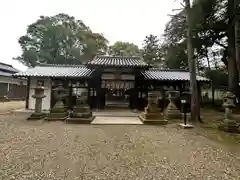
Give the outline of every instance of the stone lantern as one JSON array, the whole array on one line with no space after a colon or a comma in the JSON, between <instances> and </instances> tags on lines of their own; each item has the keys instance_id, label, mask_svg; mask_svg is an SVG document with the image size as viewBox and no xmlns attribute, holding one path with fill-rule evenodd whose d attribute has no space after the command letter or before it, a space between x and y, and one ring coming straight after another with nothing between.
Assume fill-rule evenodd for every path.
<instances>
[{"instance_id":1,"label":"stone lantern","mask_svg":"<svg viewBox=\"0 0 240 180\"><path fill-rule=\"evenodd\" d=\"M92 115L92 112L87 102L88 94L88 92L87 91L83 91L80 96L77 97L76 101L76 105L73 109L73 110L70 114L70 115L66 120L66 122L70 122L86 124L90 124L93 120L96 117Z\"/></svg>"},{"instance_id":2,"label":"stone lantern","mask_svg":"<svg viewBox=\"0 0 240 180\"><path fill-rule=\"evenodd\" d=\"M174 99L175 100L180 96L180 92L173 89L175 88L171 87L170 88L167 93L168 95L169 104L168 105L165 111L166 120L167 118L168 120L175 119L180 119L181 117L181 113L179 109L178 109L174 103Z\"/></svg>"},{"instance_id":3,"label":"stone lantern","mask_svg":"<svg viewBox=\"0 0 240 180\"><path fill-rule=\"evenodd\" d=\"M145 124L167 124L168 121L164 119L163 114L162 116L161 110L162 109L158 108L158 98L159 98L157 94L153 93L148 93L148 103L146 108L145 106L144 112L139 117L143 122Z\"/></svg>"},{"instance_id":4,"label":"stone lantern","mask_svg":"<svg viewBox=\"0 0 240 180\"><path fill-rule=\"evenodd\" d=\"M232 109L236 107L235 103L234 105L234 99L235 101L236 97L233 93L229 92L226 92L223 97L223 103L222 105L225 109L224 119L222 123L219 125L219 129L228 132L232 132L234 133L239 132L239 124L233 119L232 114Z\"/></svg>"},{"instance_id":5,"label":"stone lantern","mask_svg":"<svg viewBox=\"0 0 240 180\"><path fill-rule=\"evenodd\" d=\"M64 105L63 100L67 95L68 97L68 90L64 88L62 84L60 84L52 91L54 91L55 99L56 97L57 101L51 110L50 113L46 119L47 120L65 120L67 117L67 111L65 106Z\"/></svg>"},{"instance_id":6,"label":"stone lantern","mask_svg":"<svg viewBox=\"0 0 240 180\"><path fill-rule=\"evenodd\" d=\"M35 91L35 94L31 96L35 99L35 112L32 114L31 115L28 119L29 120L36 120L44 118L45 114L43 113L42 112L42 99L46 97L44 94L44 86L40 85L37 85L35 89L34 87Z\"/></svg>"},{"instance_id":7,"label":"stone lantern","mask_svg":"<svg viewBox=\"0 0 240 180\"><path fill-rule=\"evenodd\" d=\"M222 105L225 109L225 114L224 118L227 119L231 119L232 117L232 109L236 107L235 103L234 105L234 99L235 101L236 97L233 93L229 92L226 92L223 97L223 103Z\"/></svg>"},{"instance_id":8,"label":"stone lantern","mask_svg":"<svg viewBox=\"0 0 240 180\"><path fill-rule=\"evenodd\" d=\"M159 111L157 104L158 96L157 98L156 94L152 93L148 93L148 104L146 108L144 109L148 112L155 112Z\"/></svg>"},{"instance_id":9,"label":"stone lantern","mask_svg":"<svg viewBox=\"0 0 240 180\"><path fill-rule=\"evenodd\" d=\"M56 105L55 103L55 108L56 106L61 108L62 110L62 106L66 112L67 108L65 104L64 106L63 100L65 100L68 95L68 89L65 89L62 84L59 84L54 90L54 95L57 100Z\"/></svg>"}]
</instances>

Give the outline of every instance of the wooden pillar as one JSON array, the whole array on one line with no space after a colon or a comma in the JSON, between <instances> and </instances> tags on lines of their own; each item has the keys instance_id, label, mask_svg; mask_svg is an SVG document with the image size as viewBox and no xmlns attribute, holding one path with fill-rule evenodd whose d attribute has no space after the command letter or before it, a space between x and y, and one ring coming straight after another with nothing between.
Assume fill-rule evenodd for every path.
<instances>
[{"instance_id":1,"label":"wooden pillar","mask_svg":"<svg viewBox=\"0 0 240 180\"><path fill-rule=\"evenodd\" d=\"M100 98L101 94L100 96L100 90L99 86L97 86L96 93L96 98L97 100L96 105L96 109L100 109Z\"/></svg>"},{"instance_id":2,"label":"wooden pillar","mask_svg":"<svg viewBox=\"0 0 240 180\"><path fill-rule=\"evenodd\" d=\"M88 104L91 108L90 95L90 79L88 79L87 82L88 86L87 87L88 94L87 101Z\"/></svg>"},{"instance_id":3,"label":"wooden pillar","mask_svg":"<svg viewBox=\"0 0 240 180\"><path fill-rule=\"evenodd\" d=\"M7 84L7 97L9 98L10 85L9 81Z\"/></svg>"},{"instance_id":4,"label":"wooden pillar","mask_svg":"<svg viewBox=\"0 0 240 180\"><path fill-rule=\"evenodd\" d=\"M178 85L180 94L182 94L184 91L184 87L183 89L184 83L184 81L181 81L181 83L180 81Z\"/></svg>"},{"instance_id":5,"label":"wooden pillar","mask_svg":"<svg viewBox=\"0 0 240 180\"><path fill-rule=\"evenodd\" d=\"M199 104L201 108L202 100L201 90L201 86L200 82L197 82L198 94Z\"/></svg>"},{"instance_id":6,"label":"wooden pillar","mask_svg":"<svg viewBox=\"0 0 240 180\"><path fill-rule=\"evenodd\" d=\"M27 87L26 92L26 99L25 108L28 109L29 107L29 96L31 83L30 78L31 77L27 77L27 85L26 89Z\"/></svg>"},{"instance_id":7,"label":"wooden pillar","mask_svg":"<svg viewBox=\"0 0 240 180\"><path fill-rule=\"evenodd\" d=\"M144 90L142 81L141 80L140 89L140 96L139 100L140 98L139 106L139 110L142 110L144 105L143 100L143 92Z\"/></svg>"},{"instance_id":8,"label":"wooden pillar","mask_svg":"<svg viewBox=\"0 0 240 180\"><path fill-rule=\"evenodd\" d=\"M101 107L101 72L98 72L98 75L96 83L96 109L100 109Z\"/></svg>"},{"instance_id":9,"label":"wooden pillar","mask_svg":"<svg viewBox=\"0 0 240 180\"><path fill-rule=\"evenodd\" d=\"M50 78L51 86L49 87L51 87L50 91L51 91L50 95L51 93L50 100L50 110L53 106L53 102L55 101L53 101L54 97L53 88L53 78Z\"/></svg>"},{"instance_id":10,"label":"wooden pillar","mask_svg":"<svg viewBox=\"0 0 240 180\"><path fill-rule=\"evenodd\" d=\"M135 78L134 86L133 97L133 109L137 109L137 101L138 95L137 82L136 75Z\"/></svg>"},{"instance_id":11,"label":"wooden pillar","mask_svg":"<svg viewBox=\"0 0 240 180\"><path fill-rule=\"evenodd\" d=\"M145 80L144 85L145 83L145 94L144 107L146 107L148 103L148 92L149 80Z\"/></svg>"},{"instance_id":12,"label":"wooden pillar","mask_svg":"<svg viewBox=\"0 0 240 180\"><path fill-rule=\"evenodd\" d=\"M201 111L202 103L201 88L200 83L201 82L197 81L197 90L198 94L197 95L197 99L198 103L196 104L200 107L197 108L199 112L197 113L198 115L198 117L197 117L200 123L201 121L202 123L201 116Z\"/></svg>"},{"instance_id":13,"label":"wooden pillar","mask_svg":"<svg viewBox=\"0 0 240 180\"><path fill-rule=\"evenodd\" d=\"M73 101L72 94L72 83L69 87L68 85L69 91L68 104L68 109L72 110L73 108L72 99Z\"/></svg>"},{"instance_id":14,"label":"wooden pillar","mask_svg":"<svg viewBox=\"0 0 240 180\"><path fill-rule=\"evenodd\" d=\"M187 91L186 90L186 81L184 81L183 84L183 92Z\"/></svg>"}]
</instances>

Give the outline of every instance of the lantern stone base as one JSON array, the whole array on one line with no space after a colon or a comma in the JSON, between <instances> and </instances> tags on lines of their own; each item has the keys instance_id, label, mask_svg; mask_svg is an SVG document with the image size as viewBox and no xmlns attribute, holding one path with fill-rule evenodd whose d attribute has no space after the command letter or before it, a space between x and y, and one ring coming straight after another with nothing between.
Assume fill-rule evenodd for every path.
<instances>
[{"instance_id":1,"label":"lantern stone base","mask_svg":"<svg viewBox=\"0 0 240 180\"><path fill-rule=\"evenodd\" d=\"M165 119L164 118L163 113L162 115L161 110L162 109L158 108L158 104L157 102L158 98L157 98L156 94L150 93L148 93L148 103L146 107L145 106L144 111L139 117L141 121L142 119L143 124L159 124L164 125L168 123L169 122Z\"/></svg>"},{"instance_id":2,"label":"lantern stone base","mask_svg":"<svg viewBox=\"0 0 240 180\"><path fill-rule=\"evenodd\" d=\"M87 118L81 117L68 117L65 122L67 123L80 124L91 124L91 123L95 118L95 116L91 116L89 117L85 117Z\"/></svg>"},{"instance_id":3,"label":"lantern stone base","mask_svg":"<svg viewBox=\"0 0 240 180\"><path fill-rule=\"evenodd\" d=\"M89 124L94 120L95 116L92 115L92 112L90 108L87 104L77 104L74 108L72 113L71 111L69 118L66 119L66 123L76 123L85 124Z\"/></svg>"},{"instance_id":4,"label":"lantern stone base","mask_svg":"<svg viewBox=\"0 0 240 180\"><path fill-rule=\"evenodd\" d=\"M163 119L163 115L159 112L155 113L149 112L150 113L143 112L145 113L142 113L141 117L143 117L145 119Z\"/></svg>"},{"instance_id":5,"label":"lantern stone base","mask_svg":"<svg viewBox=\"0 0 240 180\"><path fill-rule=\"evenodd\" d=\"M190 124L186 124L182 123L183 124L179 124L180 127L184 129L190 129L194 127L194 126Z\"/></svg>"},{"instance_id":6,"label":"lantern stone base","mask_svg":"<svg viewBox=\"0 0 240 180\"><path fill-rule=\"evenodd\" d=\"M50 121L64 121L68 116L69 115L65 112L63 113L51 113L47 115L49 116L45 117L45 120Z\"/></svg>"},{"instance_id":7,"label":"lantern stone base","mask_svg":"<svg viewBox=\"0 0 240 180\"><path fill-rule=\"evenodd\" d=\"M57 102L51 110L47 117L46 116L45 120L50 121L63 121L68 117L68 113L67 113L63 103L60 99L58 102L57 100Z\"/></svg>"},{"instance_id":8,"label":"lantern stone base","mask_svg":"<svg viewBox=\"0 0 240 180\"><path fill-rule=\"evenodd\" d=\"M144 112L143 114L139 116L140 120L145 124L153 124L166 125L168 122L160 112L156 113L146 113Z\"/></svg>"},{"instance_id":9,"label":"lantern stone base","mask_svg":"<svg viewBox=\"0 0 240 180\"><path fill-rule=\"evenodd\" d=\"M88 117L92 116L92 113L90 107L87 105L81 105L83 106L78 106L73 109L73 113L72 114L73 116L77 116L82 117L83 116L84 117Z\"/></svg>"},{"instance_id":10,"label":"lantern stone base","mask_svg":"<svg viewBox=\"0 0 240 180\"><path fill-rule=\"evenodd\" d=\"M181 119L182 117L180 110L178 109L174 103L170 102L165 111L165 115L166 119L170 120L175 119Z\"/></svg>"},{"instance_id":11,"label":"lantern stone base","mask_svg":"<svg viewBox=\"0 0 240 180\"><path fill-rule=\"evenodd\" d=\"M226 132L235 133L240 133L240 126L238 124L235 120L225 119L219 126L219 128L218 126L219 130Z\"/></svg>"},{"instance_id":12,"label":"lantern stone base","mask_svg":"<svg viewBox=\"0 0 240 180\"><path fill-rule=\"evenodd\" d=\"M26 119L29 120L39 120L43 119L46 115L47 114L41 113L33 113Z\"/></svg>"}]
</instances>

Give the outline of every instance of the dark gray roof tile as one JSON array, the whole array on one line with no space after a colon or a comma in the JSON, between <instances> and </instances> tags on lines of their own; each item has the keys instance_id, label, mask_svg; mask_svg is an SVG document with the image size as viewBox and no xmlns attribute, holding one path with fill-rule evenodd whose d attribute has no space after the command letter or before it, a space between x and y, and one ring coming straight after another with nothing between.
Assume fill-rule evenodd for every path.
<instances>
[{"instance_id":1,"label":"dark gray roof tile","mask_svg":"<svg viewBox=\"0 0 240 180\"><path fill-rule=\"evenodd\" d=\"M20 72L13 75L13 76L20 77L27 77L31 76L40 77L87 77L92 75L93 70L89 69L84 66L80 65L51 65L47 64L49 65L43 65L37 66L33 68L29 68L28 70L24 72Z\"/></svg>"},{"instance_id":2,"label":"dark gray roof tile","mask_svg":"<svg viewBox=\"0 0 240 180\"><path fill-rule=\"evenodd\" d=\"M14 66L0 62L0 70L14 73L15 73L20 71L18 70L12 67Z\"/></svg>"},{"instance_id":3,"label":"dark gray roof tile","mask_svg":"<svg viewBox=\"0 0 240 180\"><path fill-rule=\"evenodd\" d=\"M147 67L148 65L147 63L142 60L142 58L138 57L133 57L115 56L109 56L97 55L99 56L95 56L93 60L87 63L87 64L91 65L100 66L108 66L125 67Z\"/></svg>"},{"instance_id":4,"label":"dark gray roof tile","mask_svg":"<svg viewBox=\"0 0 240 180\"><path fill-rule=\"evenodd\" d=\"M2 71L0 69L0 76L10 77L14 74L13 73Z\"/></svg>"},{"instance_id":5,"label":"dark gray roof tile","mask_svg":"<svg viewBox=\"0 0 240 180\"><path fill-rule=\"evenodd\" d=\"M151 69L147 71L145 71L142 73L145 79L150 80L174 80L172 81L176 80L189 81L190 79L190 73L186 71L179 71L163 70L155 69ZM201 76L197 76L197 81L210 81L210 80L206 78Z\"/></svg>"}]
</instances>

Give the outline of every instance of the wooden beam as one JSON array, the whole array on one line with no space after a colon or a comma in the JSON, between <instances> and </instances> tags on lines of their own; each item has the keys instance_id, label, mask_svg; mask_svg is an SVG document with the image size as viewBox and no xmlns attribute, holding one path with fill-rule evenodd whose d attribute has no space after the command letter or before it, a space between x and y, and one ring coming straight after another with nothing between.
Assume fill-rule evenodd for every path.
<instances>
[{"instance_id":1,"label":"wooden beam","mask_svg":"<svg viewBox=\"0 0 240 180\"><path fill-rule=\"evenodd\" d=\"M72 85L67 87L69 88L69 91L68 104L68 109L72 109L73 107L72 98L73 100L72 96L73 98L72 93L73 89Z\"/></svg>"},{"instance_id":2,"label":"wooden beam","mask_svg":"<svg viewBox=\"0 0 240 180\"><path fill-rule=\"evenodd\" d=\"M27 84L26 95L26 99L25 108L28 109L29 107L29 96L31 83L30 78L29 76L27 79Z\"/></svg>"}]
</instances>

